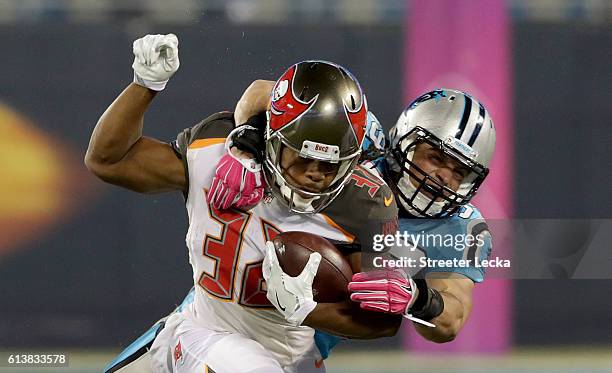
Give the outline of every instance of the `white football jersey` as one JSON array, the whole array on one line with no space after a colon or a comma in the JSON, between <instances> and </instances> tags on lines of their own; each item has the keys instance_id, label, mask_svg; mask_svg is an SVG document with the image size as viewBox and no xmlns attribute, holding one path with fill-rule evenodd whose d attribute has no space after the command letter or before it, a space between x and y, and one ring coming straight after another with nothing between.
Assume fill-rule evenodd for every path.
<instances>
[{"instance_id":1,"label":"white football jersey","mask_svg":"<svg viewBox=\"0 0 612 373\"><path fill-rule=\"evenodd\" d=\"M355 225L365 225L370 222L381 227L396 219L397 211L389 189L381 180L370 177L367 172L358 172L344 190L345 198L338 197L323 213L311 214L294 214L276 199L260 203L249 211L215 209L206 202L206 195L211 184L218 161L225 153L224 145L225 137L233 127L232 114L221 113L209 117L201 123L181 133L173 145L184 161L189 179L189 188L186 197L186 204L189 220L189 227L186 238L196 291L194 301L188 312L196 323L212 330L239 333L255 340L271 352L281 365L291 365L312 346L314 330L308 327L294 327L288 324L283 317L267 300L262 273L262 264L266 242L280 232L291 231L310 232L326 238L337 244L358 244L359 232ZM361 207L354 202L361 200Z\"/></svg>"}]
</instances>

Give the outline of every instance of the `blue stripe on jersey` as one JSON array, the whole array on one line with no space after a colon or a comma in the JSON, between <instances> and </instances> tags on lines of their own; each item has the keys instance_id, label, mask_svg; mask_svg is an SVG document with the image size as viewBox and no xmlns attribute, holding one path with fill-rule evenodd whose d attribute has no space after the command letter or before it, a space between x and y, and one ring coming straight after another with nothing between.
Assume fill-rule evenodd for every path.
<instances>
[{"instance_id":1,"label":"blue stripe on jersey","mask_svg":"<svg viewBox=\"0 0 612 373\"><path fill-rule=\"evenodd\" d=\"M332 335L315 329L315 336L314 334L315 343L320 352L323 359L326 359L329 355L332 348L340 342L342 338Z\"/></svg>"},{"instance_id":2,"label":"blue stripe on jersey","mask_svg":"<svg viewBox=\"0 0 612 373\"><path fill-rule=\"evenodd\" d=\"M181 303L175 310L174 312L180 312L189 304L193 303L195 295L195 286L191 288L191 289L185 297Z\"/></svg>"},{"instance_id":3,"label":"blue stripe on jersey","mask_svg":"<svg viewBox=\"0 0 612 373\"><path fill-rule=\"evenodd\" d=\"M159 321L122 351L119 355L104 368L104 372L112 372L136 359L144 354L151 346L155 338L164 325L165 319ZM174 313L180 312L189 304L193 303L195 294L195 287L192 287L182 302L173 312Z\"/></svg>"},{"instance_id":4,"label":"blue stripe on jersey","mask_svg":"<svg viewBox=\"0 0 612 373\"><path fill-rule=\"evenodd\" d=\"M116 367L121 367L143 355L151 346L159 330L163 327L164 323L160 321L154 325L125 349L112 361L104 368L103 372L115 371Z\"/></svg>"}]
</instances>

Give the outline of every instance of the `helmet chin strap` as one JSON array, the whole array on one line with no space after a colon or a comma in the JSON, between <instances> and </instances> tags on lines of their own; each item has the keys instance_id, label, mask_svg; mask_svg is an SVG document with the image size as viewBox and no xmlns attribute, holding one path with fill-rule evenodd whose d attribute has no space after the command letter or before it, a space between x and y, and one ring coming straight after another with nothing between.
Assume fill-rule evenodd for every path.
<instances>
[{"instance_id":1,"label":"helmet chin strap","mask_svg":"<svg viewBox=\"0 0 612 373\"><path fill-rule=\"evenodd\" d=\"M422 211L424 211L431 202L431 198L428 197L421 192L417 192L417 187L414 186L410 180L409 175L404 174L397 183L398 187L408 198L412 198L416 194L412 202L414 206ZM443 209L446 203L438 201L434 201L426 212L429 214L434 215L440 213ZM422 214L412 206L403 198L399 198L401 205L411 214L417 216L422 216Z\"/></svg>"},{"instance_id":2,"label":"helmet chin strap","mask_svg":"<svg viewBox=\"0 0 612 373\"><path fill-rule=\"evenodd\" d=\"M282 179L278 178L277 177L276 181L279 186L280 192L285 199L292 205L305 212L314 211L314 207L311 205L314 201L320 198L316 196L309 198L305 198L300 195L289 187Z\"/></svg>"}]
</instances>

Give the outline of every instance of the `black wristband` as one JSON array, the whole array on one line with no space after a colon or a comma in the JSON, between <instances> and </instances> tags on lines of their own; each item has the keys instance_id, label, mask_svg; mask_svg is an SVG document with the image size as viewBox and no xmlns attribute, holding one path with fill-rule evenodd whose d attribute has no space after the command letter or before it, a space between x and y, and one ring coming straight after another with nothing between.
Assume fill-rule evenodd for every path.
<instances>
[{"instance_id":1,"label":"black wristband","mask_svg":"<svg viewBox=\"0 0 612 373\"><path fill-rule=\"evenodd\" d=\"M261 163L263 162L263 158L265 143L263 136L258 130L246 128L235 136L232 140L232 146L234 146L240 150L253 154L258 162Z\"/></svg>"},{"instance_id":2,"label":"black wristband","mask_svg":"<svg viewBox=\"0 0 612 373\"><path fill-rule=\"evenodd\" d=\"M249 125L256 128L262 134L262 136L265 131L266 126L267 122L267 116L265 112L262 112L249 118L246 123L242 123L248 125Z\"/></svg>"},{"instance_id":3,"label":"black wristband","mask_svg":"<svg viewBox=\"0 0 612 373\"><path fill-rule=\"evenodd\" d=\"M232 146L234 146L240 150L253 154L258 162L262 164L265 148L265 144L264 135L266 123L267 121L265 113L263 113L251 117L244 124L255 128L246 128L235 136L232 140Z\"/></svg>"},{"instance_id":4,"label":"black wristband","mask_svg":"<svg viewBox=\"0 0 612 373\"><path fill-rule=\"evenodd\" d=\"M438 291L429 287L424 279L415 279L414 281L418 289L418 297L409 312L415 317L423 320L428 321L440 315L444 309L444 302L442 297Z\"/></svg>"}]
</instances>

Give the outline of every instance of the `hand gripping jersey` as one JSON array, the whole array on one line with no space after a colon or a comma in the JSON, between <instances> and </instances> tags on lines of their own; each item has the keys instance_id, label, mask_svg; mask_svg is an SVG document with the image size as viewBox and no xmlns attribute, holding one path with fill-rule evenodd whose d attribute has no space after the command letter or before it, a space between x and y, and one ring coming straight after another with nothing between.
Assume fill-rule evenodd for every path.
<instances>
[{"instance_id":1,"label":"hand gripping jersey","mask_svg":"<svg viewBox=\"0 0 612 373\"><path fill-rule=\"evenodd\" d=\"M189 315L197 324L212 330L239 333L260 343L283 365L290 364L312 346L314 330L307 327L293 327L287 324L281 314L268 302L263 284L262 271L265 243L281 231L306 231L323 236L343 248L359 247L360 243L368 240L374 226L376 232L383 233L391 227L396 227L397 209L390 190L380 178L361 169L356 169L350 181L339 196L321 213L307 215L291 213L277 198L261 203L249 211L231 210L220 211L206 204L206 194L214 175L216 165L225 152L224 146L225 138L234 127L233 114L225 112L213 115L191 128L184 130L172 145L183 160L188 178L188 191L186 195L186 206L189 219L189 227L186 238L196 291L193 304L188 308Z\"/></svg>"}]
</instances>

